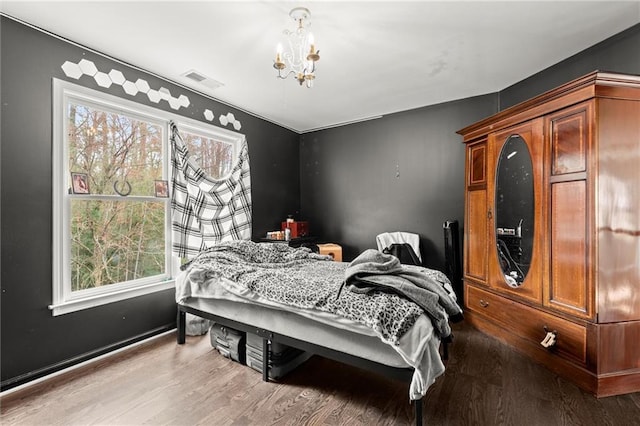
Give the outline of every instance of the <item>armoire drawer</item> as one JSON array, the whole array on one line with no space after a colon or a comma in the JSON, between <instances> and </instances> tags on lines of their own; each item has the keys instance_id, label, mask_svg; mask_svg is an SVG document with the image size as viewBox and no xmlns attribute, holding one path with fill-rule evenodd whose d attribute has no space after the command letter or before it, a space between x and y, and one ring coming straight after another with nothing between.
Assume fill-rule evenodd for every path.
<instances>
[{"instance_id":1,"label":"armoire drawer","mask_svg":"<svg viewBox=\"0 0 640 426\"><path fill-rule=\"evenodd\" d=\"M541 343L546 335L545 326L548 331L556 332L556 344L548 350L561 354L586 365L586 331L585 327L527 306L518 302L496 295L472 286L467 286L465 294L467 308L496 322L507 331L538 344L542 348Z\"/></svg>"}]
</instances>

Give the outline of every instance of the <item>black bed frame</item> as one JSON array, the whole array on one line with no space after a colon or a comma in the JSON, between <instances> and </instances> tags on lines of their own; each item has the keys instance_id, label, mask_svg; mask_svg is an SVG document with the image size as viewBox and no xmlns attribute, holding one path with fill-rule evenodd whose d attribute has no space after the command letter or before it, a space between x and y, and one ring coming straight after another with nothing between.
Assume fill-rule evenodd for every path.
<instances>
[{"instance_id":1,"label":"black bed frame","mask_svg":"<svg viewBox=\"0 0 640 426\"><path fill-rule=\"evenodd\" d=\"M388 377L410 383L412 379L414 368L406 368L392 367L363 358L297 339L288 336L235 321L185 305L177 304L177 344L184 344L186 332L186 316L187 312L231 328L259 335L263 340L263 365L262 373L264 381L269 381L268 367L270 359L269 341L281 343L293 347L337 361L367 370L382 374ZM445 273L450 280L459 300L462 300L461 264L460 257L458 220L444 222ZM416 426L422 426L422 399L414 401ZM446 361L448 357L448 341L442 341L442 359Z\"/></svg>"},{"instance_id":2,"label":"black bed frame","mask_svg":"<svg viewBox=\"0 0 640 426\"><path fill-rule=\"evenodd\" d=\"M177 304L177 344L184 344L186 337L186 313L190 313L202 318L209 319L224 326L238 330L255 334L263 338L263 354L262 375L264 381L269 381L269 364L271 352L269 348L269 341L280 343L350 365L385 375L391 378L411 383L414 369L389 366L349 354L270 331L226 318L188 306ZM414 401L415 411L415 426L422 426L422 399ZM444 341L442 345L443 351L442 357L445 361L448 357L448 344Z\"/></svg>"}]
</instances>

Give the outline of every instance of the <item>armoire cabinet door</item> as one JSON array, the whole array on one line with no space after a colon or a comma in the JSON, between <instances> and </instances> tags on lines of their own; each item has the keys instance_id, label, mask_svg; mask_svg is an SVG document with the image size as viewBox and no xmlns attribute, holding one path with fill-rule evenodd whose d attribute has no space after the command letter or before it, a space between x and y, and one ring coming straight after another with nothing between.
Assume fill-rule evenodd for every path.
<instances>
[{"instance_id":1,"label":"armoire cabinet door","mask_svg":"<svg viewBox=\"0 0 640 426\"><path fill-rule=\"evenodd\" d=\"M465 209L464 252L464 270L465 280L471 280L477 283L486 284L487 278L487 182L487 153L486 140L478 143L467 145L467 173Z\"/></svg>"},{"instance_id":2,"label":"armoire cabinet door","mask_svg":"<svg viewBox=\"0 0 640 426\"><path fill-rule=\"evenodd\" d=\"M544 171L543 120L539 118L504 130L489 134L488 143L487 201L492 218L488 224L488 259L489 285L497 291L527 300L538 304L542 304L543 250L546 232L544 209L544 188L545 176ZM525 202L517 199L521 192L527 192L527 211L524 226L529 229L527 238L522 238L519 242L524 243L526 239L529 245L527 249L529 261L523 258L521 266L526 263L527 268L518 268L519 281L514 282L504 270L505 258L518 265L519 261L512 256L504 255L504 234L513 236L511 244L518 242L516 228L521 229L516 224L522 224L522 216L518 216L515 206L518 202ZM523 152L502 152L502 148L514 137L525 144L530 158L529 166L533 176L527 177L528 190L514 182L506 191L497 191L497 178L501 174L497 167L508 168L507 164L528 154ZM509 218L509 227L505 229L502 224L504 218L498 217L504 211L519 217ZM506 197L511 197L514 205L513 209L497 204ZM509 182L511 173L518 173L519 167L510 166L512 170L507 171L505 182ZM501 213L495 210L500 207Z\"/></svg>"},{"instance_id":3,"label":"armoire cabinet door","mask_svg":"<svg viewBox=\"0 0 640 426\"><path fill-rule=\"evenodd\" d=\"M548 248L549 268L549 282L546 288L544 300L545 305L560 311L584 318L593 318L594 292L592 269L593 247L589 236L592 235L592 220L589 214L589 201L592 196L589 192L589 155L593 139L593 102L586 102L560 111L546 117L545 122L548 138L547 143L550 149L549 204L550 236Z\"/></svg>"}]
</instances>

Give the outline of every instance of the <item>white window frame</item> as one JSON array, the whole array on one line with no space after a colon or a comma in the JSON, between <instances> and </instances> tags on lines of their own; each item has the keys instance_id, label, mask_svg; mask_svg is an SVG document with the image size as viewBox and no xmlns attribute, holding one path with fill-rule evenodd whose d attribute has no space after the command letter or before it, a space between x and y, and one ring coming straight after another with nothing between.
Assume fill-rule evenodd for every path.
<instances>
[{"instance_id":1,"label":"white window frame","mask_svg":"<svg viewBox=\"0 0 640 426\"><path fill-rule=\"evenodd\" d=\"M169 123L172 119L179 129L201 134L210 138L234 143L234 165L245 135L212 126L118 97L65 81L53 78L53 195L53 234L52 267L53 300L49 308L55 316L77 311L173 288L175 284L175 277L179 270L180 259L172 254L172 240L170 198L165 199L165 273L159 275L77 291L71 291L70 251L70 227L69 220L72 198L85 196L68 193L68 159L66 105L72 100L109 111L122 113L163 127L163 179L170 180L170 132ZM147 201L151 198L158 202L154 196L127 196L126 201ZM106 195L100 196L94 194L86 197L112 199L119 199L122 197Z\"/></svg>"}]
</instances>

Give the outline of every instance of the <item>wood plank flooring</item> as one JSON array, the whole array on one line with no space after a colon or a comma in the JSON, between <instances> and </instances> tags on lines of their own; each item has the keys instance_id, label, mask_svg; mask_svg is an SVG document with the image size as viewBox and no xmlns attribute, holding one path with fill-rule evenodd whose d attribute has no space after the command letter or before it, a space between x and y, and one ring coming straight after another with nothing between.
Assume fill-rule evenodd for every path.
<instances>
[{"instance_id":1,"label":"wood plank flooring","mask_svg":"<svg viewBox=\"0 0 640 426\"><path fill-rule=\"evenodd\" d=\"M223 358L212 349L207 336L188 337L186 345L177 345L174 334L92 365L79 372L37 385L31 389L4 396L1 402L0 425L333 425L413 425L414 411L408 400L408 389L406 384L316 356L277 383L262 383L261 373ZM597 399L515 352L510 348L464 324L454 324L455 338L446 372L430 389L424 404L424 421L426 425L611 425L615 426L640 425L640 393Z\"/></svg>"}]
</instances>

